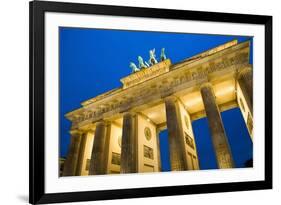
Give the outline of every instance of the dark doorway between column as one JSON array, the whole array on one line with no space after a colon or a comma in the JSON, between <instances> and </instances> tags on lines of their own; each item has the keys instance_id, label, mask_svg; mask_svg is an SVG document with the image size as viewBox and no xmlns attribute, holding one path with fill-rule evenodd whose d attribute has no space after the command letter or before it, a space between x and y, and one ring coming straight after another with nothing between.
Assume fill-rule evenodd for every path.
<instances>
[{"instance_id":1,"label":"dark doorway between column","mask_svg":"<svg viewBox=\"0 0 281 205\"><path fill-rule=\"evenodd\" d=\"M164 130L162 130L159 134L160 151L161 163L161 171L163 172L167 171L171 171L170 160L169 144L168 135L168 130L166 129Z\"/></svg>"},{"instance_id":2,"label":"dark doorway between column","mask_svg":"<svg viewBox=\"0 0 281 205\"><path fill-rule=\"evenodd\" d=\"M227 137L231 148L232 154L236 168L240 168L251 167L252 162L253 158L253 144L250 137L243 118L241 112L239 108L236 108L221 112L221 115ZM201 170L212 169L217 169L215 154L213 148L211 140L211 136L209 130L207 118L202 118L192 122L193 130L195 136L198 156L199 161Z\"/></svg>"}]
</instances>

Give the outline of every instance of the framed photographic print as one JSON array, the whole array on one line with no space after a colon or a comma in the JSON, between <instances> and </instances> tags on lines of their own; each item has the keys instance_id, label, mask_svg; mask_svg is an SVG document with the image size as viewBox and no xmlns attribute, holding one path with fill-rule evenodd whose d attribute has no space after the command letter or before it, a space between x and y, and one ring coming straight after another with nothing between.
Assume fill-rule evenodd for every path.
<instances>
[{"instance_id":1,"label":"framed photographic print","mask_svg":"<svg viewBox=\"0 0 281 205\"><path fill-rule=\"evenodd\" d=\"M268 16L160 9L68 3L32 1L30 5L30 200L32 204L129 198L264 189L272 189L272 17Z\"/></svg>"}]
</instances>

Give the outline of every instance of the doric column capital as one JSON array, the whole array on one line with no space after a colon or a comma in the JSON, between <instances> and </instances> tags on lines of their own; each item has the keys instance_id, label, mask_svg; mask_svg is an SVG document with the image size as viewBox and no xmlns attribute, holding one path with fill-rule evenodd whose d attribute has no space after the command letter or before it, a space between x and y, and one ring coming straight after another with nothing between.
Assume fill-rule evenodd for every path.
<instances>
[{"instance_id":1,"label":"doric column capital","mask_svg":"<svg viewBox=\"0 0 281 205\"><path fill-rule=\"evenodd\" d=\"M78 129L74 129L76 130L70 130L69 132L71 136L81 136L83 133L84 132Z\"/></svg>"},{"instance_id":2,"label":"doric column capital","mask_svg":"<svg viewBox=\"0 0 281 205\"><path fill-rule=\"evenodd\" d=\"M168 96L164 98L163 99L165 103L174 102L178 101L178 98L176 96L172 95Z\"/></svg>"},{"instance_id":3,"label":"doric column capital","mask_svg":"<svg viewBox=\"0 0 281 205\"><path fill-rule=\"evenodd\" d=\"M210 97L208 98L213 97L214 97L215 100L216 98L216 96L214 92L213 85L209 82L205 82L207 83L203 83L200 87L200 91L201 93L202 99L203 97L202 95L207 95ZM203 101L204 103L204 100Z\"/></svg>"},{"instance_id":4,"label":"doric column capital","mask_svg":"<svg viewBox=\"0 0 281 205\"><path fill-rule=\"evenodd\" d=\"M252 76L252 71L253 71L251 66L248 66L243 68L239 70L238 69L237 78L238 80L248 75L250 75L251 78Z\"/></svg>"},{"instance_id":5,"label":"doric column capital","mask_svg":"<svg viewBox=\"0 0 281 205\"><path fill-rule=\"evenodd\" d=\"M111 121L106 119L102 119L100 120L96 122L95 121L95 126L94 126L88 130L91 131L95 131L96 130L97 126L102 126L100 125L104 126L102 125L107 126L111 124Z\"/></svg>"},{"instance_id":6,"label":"doric column capital","mask_svg":"<svg viewBox=\"0 0 281 205\"><path fill-rule=\"evenodd\" d=\"M128 116L134 117L138 114L134 111L127 111L123 113L123 117Z\"/></svg>"},{"instance_id":7,"label":"doric column capital","mask_svg":"<svg viewBox=\"0 0 281 205\"><path fill-rule=\"evenodd\" d=\"M212 89L213 85L209 82L206 82L200 85L200 90L204 89L208 89L206 88L211 89Z\"/></svg>"},{"instance_id":8,"label":"doric column capital","mask_svg":"<svg viewBox=\"0 0 281 205\"><path fill-rule=\"evenodd\" d=\"M91 123L90 127L89 125L88 128L84 130L84 133L89 133L89 132L93 133L95 130L96 125L95 127L96 124L95 123Z\"/></svg>"},{"instance_id":9,"label":"doric column capital","mask_svg":"<svg viewBox=\"0 0 281 205\"><path fill-rule=\"evenodd\" d=\"M96 123L96 127L101 126L105 126L106 125L106 121L102 120L97 122Z\"/></svg>"}]
</instances>

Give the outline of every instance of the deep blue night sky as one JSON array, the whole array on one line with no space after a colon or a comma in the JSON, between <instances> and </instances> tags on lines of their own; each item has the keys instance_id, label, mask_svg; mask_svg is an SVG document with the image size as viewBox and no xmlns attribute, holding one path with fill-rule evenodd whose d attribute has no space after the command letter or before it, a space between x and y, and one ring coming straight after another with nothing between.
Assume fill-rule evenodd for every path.
<instances>
[{"instance_id":1,"label":"deep blue night sky","mask_svg":"<svg viewBox=\"0 0 281 205\"><path fill-rule=\"evenodd\" d=\"M60 128L60 156L65 158L70 140L70 135L68 134L71 124L64 116L67 112L80 107L80 103L99 94L121 86L120 78L130 74L131 70L128 65L130 61L137 63L137 56L141 55L146 61L149 57L148 50L155 48L157 57L159 58L161 48L164 47L168 58L174 63L229 41L236 39L240 42L253 39L249 37L214 35L169 33L134 31L108 30L91 29L69 28L62 27L59 29L60 41ZM238 108L222 112L222 117L233 155L236 167L243 167L246 160L252 159L252 144L239 109ZM209 169L216 168L215 156L212 147L210 135L206 117L193 122L193 126L201 169ZM167 130L160 133L160 147L161 151L162 171L170 171Z\"/></svg>"}]
</instances>

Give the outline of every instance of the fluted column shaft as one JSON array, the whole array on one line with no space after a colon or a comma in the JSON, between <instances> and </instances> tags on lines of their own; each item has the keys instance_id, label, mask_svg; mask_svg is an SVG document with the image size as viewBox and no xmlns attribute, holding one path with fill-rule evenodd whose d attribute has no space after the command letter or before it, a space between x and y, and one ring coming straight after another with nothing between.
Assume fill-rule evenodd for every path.
<instances>
[{"instance_id":1,"label":"fluted column shaft","mask_svg":"<svg viewBox=\"0 0 281 205\"><path fill-rule=\"evenodd\" d=\"M76 173L78 159L79 155L79 151L81 142L81 134L79 133L73 133L71 137L71 141L69 151L64 165L63 176L74 176Z\"/></svg>"},{"instance_id":2,"label":"fluted column shaft","mask_svg":"<svg viewBox=\"0 0 281 205\"><path fill-rule=\"evenodd\" d=\"M171 170L173 171L186 170L188 169L187 164L187 158L184 147L185 145L182 126L181 117L180 118L179 108L177 103L177 99L174 97L169 97L165 99L166 115L168 134L169 144L170 156Z\"/></svg>"},{"instance_id":3,"label":"fluted column shaft","mask_svg":"<svg viewBox=\"0 0 281 205\"><path fill-rule=\"evenodd\" d=\"M136 129L137 122L136 115L133 113L125 113L123 117L122 141L121 146L121 163L120 172L123 173L136 173L137 171L137 162L138 164L137 155L137 132L136 134L137 128Z\"/></svg>"},{"instance_id":4,"label":"fluted column shaft","mask_svg":"<svg viewBox=\"0 0 281 205\"><path fill-rule=\"evenodd\" d=\"M253 73L251 68L249 67L242 69L239 73L237 77L237 80L240 87L245 98L247 104L251 113L252 116L253 114Z\"/></svg>"},{"instance_id":5,"label":"fluted column shaft","mask_svg":"<svg viewBox=\"0 0 281 205\"><path fill-rule=\"evenodd\" d=\"M219 109L216 100L212 86L210 83L205 83L201 88L201 93L206 113L210 130L211 132L212 141L216 156L218 168L230 168L234 167L234 165L231 152L224 128Z\"/></svg>"},{"instance_id":6,"label":"fluted column shaft","mask_svg":"<svg viewBox=\"0 0 281 205\"><path fill-rule=\"evenodd\" d=\"M81 137L81 141L79 150L79 154L77 164L76 172L76 176L80 176L82 174L83 164L85 154L85 150L87 139L87 133L83 133Z\"/></svg>"},{"instance_id":7,"label":"fluted column shaft","mask_svg":"<svg viewBox=\"0 0 281 205\"><path fill-rule=\"evenodd\" d=\"M108 152L106 152L106 144L107 132L106 123L103 121L101 121L96 123L96 128L94 137L94 141L93 145L91 158L89 171L89 175L97 175L106 174L107 170L107 162Z\"/></svg>"},{"instance_id":8,"label":"fluted column shaft","mask_svg":"<svg viewBox=\"0 0 281 205\"><path fill-rule=\"evenodd\" d=\"M162 169L161 160L160 145L160 141L159 136L160 138L159 134L159 130L157 130L156 139L157 147L157 151L158 165L158 170L160 173Z\"/></svg>"}]
</instances>

